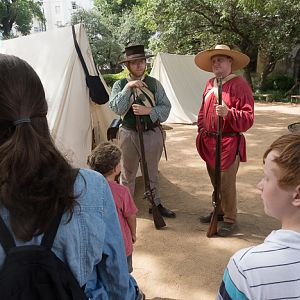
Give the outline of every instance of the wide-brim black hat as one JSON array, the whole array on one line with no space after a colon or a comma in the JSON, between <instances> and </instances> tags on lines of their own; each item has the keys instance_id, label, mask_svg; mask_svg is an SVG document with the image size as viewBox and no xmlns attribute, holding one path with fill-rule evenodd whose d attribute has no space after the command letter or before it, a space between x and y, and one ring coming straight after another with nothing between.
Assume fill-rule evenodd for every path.
<instances>
[{"instance_id":1,"label":"wide-brim black hat","mask_svg":"<svg viewBox=\"0 0 300 300\"><path fill-rule=\"evenodd\" d=\"M125 48L125 59L124 59L118 63L123 63L135 60L142 59L146 59L150 57L151 57L155 56L150 54L145 54L144 45L133 45L135 46L130 46Z\"/></svg>"}]
</instances>

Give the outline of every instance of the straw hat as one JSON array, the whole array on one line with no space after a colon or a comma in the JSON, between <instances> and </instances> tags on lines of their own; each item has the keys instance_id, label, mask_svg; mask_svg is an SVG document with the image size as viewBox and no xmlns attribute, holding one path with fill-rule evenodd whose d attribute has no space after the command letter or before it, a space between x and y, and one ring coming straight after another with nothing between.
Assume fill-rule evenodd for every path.
<instances>
[{"instance_id":1,"label":"straw hat","mask_svg":"<svg viewBox=\"0 0 300 300\"><path fill-rule=\"evenodd\" d=\"M250 58L246 55L238 51L232 50L226 45L216 45L214 49L211 49L200 52L195 56L195 64L201 69L210 72L212 72L212 67L211 58L214 56L218 55L222 55L227 56L232 58L232 71L235 71L243 68L250 62Z\"/></svg>"},{"instance_id":2,"label":"straw hat","mask_svg":"<svg viewBox=\"0 0 300 300\"><path fill-rule=\"evenodd\" d=\"M133 45L135 46L130 46L125 48L125 52L126 56L124 60L123 60L118 63L122 63L135 60L142 59L146 59L150 57L152 57L155 55L146 55L144 49L144 45Z\"/></svg>"}]
</instances>

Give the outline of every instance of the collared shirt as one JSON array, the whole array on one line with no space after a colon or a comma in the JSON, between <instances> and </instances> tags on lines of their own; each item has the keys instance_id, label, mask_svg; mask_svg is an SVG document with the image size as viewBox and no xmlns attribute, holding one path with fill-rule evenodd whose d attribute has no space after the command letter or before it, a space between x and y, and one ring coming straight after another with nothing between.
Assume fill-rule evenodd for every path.
<instances>
[{"instance_id":1,"label":"collared shirt","mask_svg":"<svg viewBox=\"0 0 300 300\"><path fill-rule=\"evenodd\" d=\"M253 247L243 249L234 254L230 260L224 273L223 280L217 298L219 300L271 299L299 299L300 295L300 233L290 230L281 230L274 231L265 239L264 243Z\"/></svg>"},{"instance_id":2,"label":"collared shirt","mask_svg":"<svg viewBox=\"0 0 300 300\"><path fill-rule=\"evenodd\" d=\"M121 84L121 80L119 80L114 83L111 94L109 104L110 108L118 115L123 115L129 108L130 102L130 98L132 91L132 89L125 86L122 90ZM152 109L151 113L149 115L153 123L157 121L164 122L168 117L170 112L171 106L170 102L165 92L163 87L160 82L156 79L156 88L154 96L155 96L156 105Z\"/></svg>"},{"instance_id":3,"label":"collared shirt","mask_svg":"<svg viewBox=\"0 0 300 300\"><path fill-rule=\"evenodd\" d=\"M86 285L85 292L88 297L93 300L134 300L137 298L136 291L136 281L128 274L128 270L123 239L113 199L112 194L105 178L100 174L91 170L81 169L74 185L75 195L78 195L77 201L80 205L75 205L72 218L68 224L69 214L65 213L62 218L59 228L56 235L52 250L59 258L67 264L81 286ZM17 246L36 244L40 244L42 235L33 237L30 242L24 242L15 238ZM12 233L9 223L9 213L4 207L0 205L0 214ZM0 268L2 267L5 256L5 253L0 245Z\"/></svg>"}]
</instances>

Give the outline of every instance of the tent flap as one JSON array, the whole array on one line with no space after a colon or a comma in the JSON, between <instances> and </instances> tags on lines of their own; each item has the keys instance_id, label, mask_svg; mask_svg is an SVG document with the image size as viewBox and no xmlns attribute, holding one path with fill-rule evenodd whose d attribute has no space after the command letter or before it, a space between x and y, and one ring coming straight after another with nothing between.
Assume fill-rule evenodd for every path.
<instances>
[{"instance_id":1,"label":"tent flap","mask_svg":"<svg viewBox=\"0 0 300 300\"><path fill-rule=\"evenodd\" d=\"M182 55L159 53L156 57L152 70L150 74L161 82L170 101L172 106L171 111L166 123L183 123L192 124L197 121L198 114L202 101L202 94L207 80L213 76L213 74L201 70L194 64L194 55Z\"/></svg>"},{"instance_id":2,"label":"tent flap","mask_svg":"<svg viewBox=\"0 0 300 300\"><path fill-rule=\"evenodd\" d=\"M107 104L100 106L93 104L89 99L89 92L86 84L85 75L76 51L74 45L71 27L66 27L4 41L0 44L0 52L2 53L15 55L27 61L35 70L39 76L45 89L46 99L48 103L48 112L47 116L50 130L53 138L58 148L67 156L74 166L81 167L86 166L86 159L91 150L92 144L92 129L95 128L94 132L100 134L97 138L98 142L106 140L106 131L111 121L115 116L113 112L108 108ZM87 35L83 24L79 24L75 26L76 37L88 69L90 75L97 75ZM100 73L100 79L108 89Z\"/></svg>"}]
</instances>

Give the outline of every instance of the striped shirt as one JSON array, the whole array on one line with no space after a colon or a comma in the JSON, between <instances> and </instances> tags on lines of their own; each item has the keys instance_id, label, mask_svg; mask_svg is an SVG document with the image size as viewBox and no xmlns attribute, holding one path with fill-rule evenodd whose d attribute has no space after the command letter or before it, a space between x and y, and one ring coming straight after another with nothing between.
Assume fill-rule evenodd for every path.
<instances>
[{"instance_id":1,"label":"striped shirt","mask_svg":"<svg viewBox=\"0 0 300 300\"><path fill-rule=\"evenodd\" d=\"M217 300L224 300L235 299L242 300L246 299L261 300L290 299L300 299L300 234L294 231L281 229L273 232L267 237L263 243L254 247L243 249L235 253L231 258L224 273L223 279L218 293Z\"/></svg>"},{"instance_id":2,"label":"striped shirt","mask_svg":"<svg viewBox=\"0 0 300 300\"><path fill-rule=\"evenodd\" d=\"M118 115L122 115L129 109L130 101L130 97L132 92L131 88L124 87L123 91L121 85L121 80L119 80L114 83L111 94L109 104L110 108ZM170 102L165 92L163 87L160 82L156 80L155 100L156 104L152 109L151 113L149 115L153 123L158 120L163 123L168 117L170 112L171 106Z\"/></svg>"}]
</instances>

